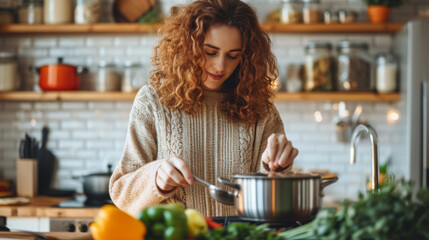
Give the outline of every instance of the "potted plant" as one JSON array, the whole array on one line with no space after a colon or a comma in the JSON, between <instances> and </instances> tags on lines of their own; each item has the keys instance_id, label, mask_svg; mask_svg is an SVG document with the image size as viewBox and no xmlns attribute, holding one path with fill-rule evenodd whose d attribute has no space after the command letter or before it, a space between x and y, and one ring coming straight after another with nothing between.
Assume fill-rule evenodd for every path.
<instances>
[{"instance_id":1,"label":"potted plant","mask_svg":"<svg viewBox=\"0 0 429 240\"><path fill-rule=\"evenodd\" d=\"M390 8L395 7L402 5L402 0L363 0L367 3L368 7L367 9L370 20L372 23L379 24L386 23L388 17L390 12Z\"/></svg>"}]
</instances>

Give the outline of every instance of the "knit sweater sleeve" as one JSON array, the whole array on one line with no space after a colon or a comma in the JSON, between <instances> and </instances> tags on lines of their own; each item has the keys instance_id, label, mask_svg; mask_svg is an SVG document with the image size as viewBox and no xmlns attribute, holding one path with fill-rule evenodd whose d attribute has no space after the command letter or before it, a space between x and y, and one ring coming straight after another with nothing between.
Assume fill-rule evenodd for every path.
<instances>
[{"instance_id":1,"label":"knit sweater sleeve","mask_svg":"<svg viewBox=\"0 0 429 240\"><path fill-rule=\"evenodd\" d=\"M123 154L122 158L116 167L110 180L110 185L109 189L111 198L117 207L134 215L140 210L145 207L157 204L170 197L173 193L165 194L160 191L155 182L157 170L165 159L157 159L158 146L156 125L157 105L154 98L154 91L149 87L143 87L136 96L130 114L128 130Z\"/></svg>"},{"instance_id":2,"label":"knit sweater sleeve","mask_svg":"<svg viewBox=\"0 0 429 240\"><path fill-rule=\"evenodd\" d=\"M272 108L270 112L265 120L265 127L263 132L262 141L259 153L259 159L261 159L262 155L266 148L268 139L271 135L275 133L280 134L285 134L284 126L283 122L280 117L278 110L273 105ZM260 161L260 171L264 172L268 172L269 170L268 165ZM277 170L280 172L286 172L291 170L293 166L293 161L291 164L284 169Z\"/></svg>"}]
</instances>

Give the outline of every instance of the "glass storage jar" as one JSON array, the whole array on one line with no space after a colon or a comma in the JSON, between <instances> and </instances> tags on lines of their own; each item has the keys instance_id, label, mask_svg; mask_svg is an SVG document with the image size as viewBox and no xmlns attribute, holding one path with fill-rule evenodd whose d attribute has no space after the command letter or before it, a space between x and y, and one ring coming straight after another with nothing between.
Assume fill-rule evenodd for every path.
<instances>
[{"instance_id":1,"label":"glass storage jar","mask_svg":"<svg viewBox=\"0 0 429 240\"><path fill-rule=\"evenodd\" d=\"M19 23L28 24L42 24L43 22L43 0L24 0L18 11L18 19Z\"/></svg>"},{"instance_id":2,"label":"glass storage jar","mask_svg":"<svg viewBox=\"0 0 429 240\"><path fill-rule=\"evenodd\" d=\"M115 64L108 62L104 61L100 61L98 65L98 69L94 86L94 90L100 92L115 91L119 91L120 87L120 80L118 72Z\"/></svg>"},{"instance_id":3,"label":"glass storage jar","mask_svg":"<svg viewBox=\"0 0 429 240\"><path fill-rule=\"evenodd\" d=\"M9 52L3 51L5 52L0 52L0 91L11 91L16 90L19 88L20 84L19 79L18 62L15 54L11 52Z\"/></svg>"},{"instance_id":4,"label":"glass storage jar","mask_svg":"<svg viewBox=\"0 0 429 240\"><path fill-rule=\"evenodd\" d=\"M325 24L333 24L338 23L338 17L336 12L332 10L328 9L323 12L323 20Z\"/></svg>"},{"instance_id":5,"label":"glass storage jar","mask_svg":"<svg viewBox=\"0 0 429 240\"><path fill-rule=\"evenodd\" d=\"M302 70L303 66L300 64L291 64L287 66L286 84L286 88L287 92L298 92L302 91Z\"/></svg>"},{"instance_id":6,"label":"glass storage jar","mask_svg":"<svg viewBox=\"0 0 429 240\"><path fill-rule=\"evenodd\" d=\"M303 18L303 22L306 24L319 23L321 22L321 18L320 1L318 0L303 0L303 8L302 12Z\"/></svg>"},{"instance_id":7,"label":"glass storage jar","mask_svg":"<svg viewBox=\"0 0 429 240\"><path fill-rule=\"evenodd\" d=\"M396 57L393 53L389 52L390 53L381 53L376 56L376 88L377 92L384 93L394 92L397 87L397 70L398 66L397 62Z\"/></svg>"},{"instance_id":8,"label":"glass storage jar","mask_svg":"<svg viewBox=\"0 0 429 240\"><path fill-rule=\"evenodd\" d=\"M96 23L99 19L101 15L101 4L99 0L76 0L76 6L74 12L74 19L75 23L80 24L87 24Z\"/></svg>"},{"instance_id":9,"label":"glass storage jar","mask_svg":"<svg viewBox=\"0 0 429 240\"><path fill-rule=\"evenodd\" d=\"M128 61L124 63L124 68L123 77L121 83L121 90L124 92L130 92L139 90L143 85L145 85L148 80L148 72L146 67L142 64L134 62L135 63Z\"/></svg>"},{"instance_id":10,"label":"glass storage jar","mask_svg":"<svg viewBox=\"0 0 429 240\"><path fill-rule=\"evenodd\" d=\"M338 45L337 48L338 55L337 60L338 67L337 72L337 85L339 91L369 91L373 90L372 75L372 59L368 52L368 44L364 42L341 41Z\"/></svg>"},{"instance_id":11,"label":"glass storage jar","mask_svg":"<svg viewBox=\"0 0 429 240\"><path fill-rule=\"evenodd\" d=\"M72 0L44 0L44 11L43 15L44 19L44 23L49 24L58 24L71 23L73 19L72 14Z\"/></svg>"},{"instance_id":12,"label":"glass storage jar","mask_svg":"<svg viewBox=\"0 0 429 240\"><path fill-rule=\"evenodd\" d=\"M332 45L327 42L309 42L305 48L304 78L304 91L330 91L334 90L334 59L331 52L332 50Z\"/></svg>"},{"instance_id":13,"label":"glass storage jar","mask_svg":"<svg viewBox=\"0 0 429 240\"><path fill-rule=\"evenodd\" d=\"M342 9L338 11L338 18L340 23L346 23L344 24L354 23L356 20L356 13L354 11Z\"/></svg>"},{"instance_id":14,"label":"glass storage jar","mask_svg":"<svg viewBox=\"0 0 429 240\"><path fill-rule=\"evenodd\" d=\"M281 16L280 17L281 23L289 24L294 23L298 23L302 22L302 6L303 4L301 0L282 0L281 12Z\"/></svg>"},{"instance_id":15,"label":"glass storage jar","mask_svg":"<svg viewBox=\"0 0 429 240\"><path fill-rule=\"evenodd\" d=\"M14 9L4 8L0 8L0 24L9 24L14 23L15 17L15 13Z\"/></svg>"}]
</instances>

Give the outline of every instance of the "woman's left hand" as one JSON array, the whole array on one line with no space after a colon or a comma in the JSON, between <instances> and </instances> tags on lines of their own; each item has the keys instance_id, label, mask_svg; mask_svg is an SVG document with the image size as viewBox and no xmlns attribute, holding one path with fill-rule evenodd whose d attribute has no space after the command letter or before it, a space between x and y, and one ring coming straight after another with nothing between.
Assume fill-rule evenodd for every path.
<instances>
[{"instance_id":1,"label":"woman's left hand","mask_svg":"<svg viewBox=\"0 0 429 240\"><path fill-rule=\"evenodd\" d=\"M281 171L287 168L291 164L298 154L298 150L292 146L292 142L288 140L284 134L280 134L274 133L268 138L267 142L267 146L265 150L262 155L261 160L266 164L267 164L270 171Z\"/></svg>"}]
</instances>

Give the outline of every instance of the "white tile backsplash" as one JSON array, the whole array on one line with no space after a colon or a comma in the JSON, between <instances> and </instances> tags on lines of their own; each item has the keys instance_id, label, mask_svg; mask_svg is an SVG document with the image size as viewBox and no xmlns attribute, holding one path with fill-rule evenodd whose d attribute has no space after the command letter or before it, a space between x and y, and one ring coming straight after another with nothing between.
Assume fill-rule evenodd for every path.
<instances>
[{"instance_id":1,"label":"white tile backsplash","mask_svg":"<svg viewBox=\"0 0 429 240\"><path fill-rule=\"evenodd\" d=\"M86 38L86 46L91 47L99 47L101 46L106 47L113 46L114 36L109 36L105 35L103 36L91 36Z\"/></svg>"},{"instance_id":2,"label":"white tile backsplash","mask_svg":"<svg viewBox=\"0 0 429 240\"><path fill-rule=\"evenodd\" d=\"M86 109L87 103L85 102L62 102L61 104L61 108L64 110L77 110L84 111Z\"/></svg>"},{"instance_id":3,"label":"white tile backsplash","mask_svg":"<svg viewBox=\"0 0 429 240\"><path fill-rule=\"evenodd\" d=\"M32 45L32 38L28 37L24 38L20 37L4 37L2 36L3 41L4 39L3 47L6 48L26 47L31 47Z\"/></svg>"},{"instance_id":4,"label":"white tile backsplash","mask_svg":"<svg viewBox=\"0 0 429 240\"><path fill-rule=\"evenodd\" d=\"M59 37L58 40L58 46L61 47L84 47L85 45L85 39L80 36L68 36L66 37Z\"/></svg>"},{"instance_id":5,"label":"white tile backsplash","mask_svg":"<svg viewBox=\"0 0 429 240\"><path fill-rule=\"evenodd\" d=\"M21 46L18 50L18 55L22 57L34 57L32 58L39 57L47 57L48 55L48 49L38 48L39 49L34 49L26 47L27 48L21 48Z\"/></svg>"},{"instance_id":6,"label":"white tile backsplash","mask_svg":"<svg viewBox=\"0 0 429 240\"><path fill-rule=\"evenodd\" d=\"M33 46L37 48L42 47L51 47L49 48L56 47L57 45L58 39L55 37L36 37L33 42Z\"/></svg>"},{"instance_id":7,"label":"white tile backsplash","mask_svg":"<svg viewBox=\"0 0 429 240\"><path fill-rule=\"evenodd\" d=\"M130 46L135 47L140 45L141 36L139 35L131 35L129 36L119 36L114 38L114 46L119 47L126 47Z\"/></svg>"}]
</instances>

